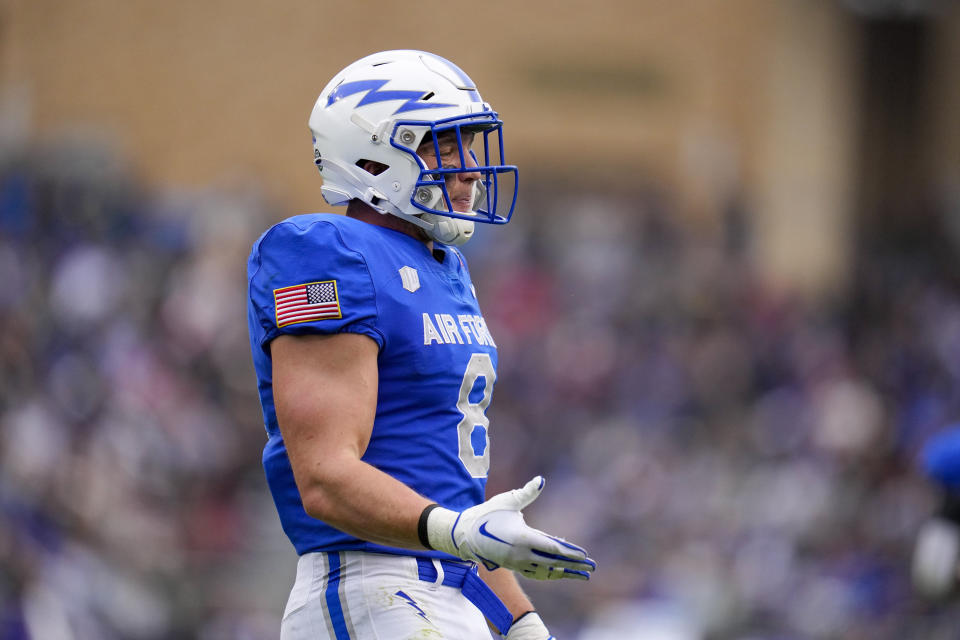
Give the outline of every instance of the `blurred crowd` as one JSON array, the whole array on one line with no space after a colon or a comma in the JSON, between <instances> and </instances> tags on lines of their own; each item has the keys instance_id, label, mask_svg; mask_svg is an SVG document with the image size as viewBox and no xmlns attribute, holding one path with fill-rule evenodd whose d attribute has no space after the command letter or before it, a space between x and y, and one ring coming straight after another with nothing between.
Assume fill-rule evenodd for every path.
<instances>
[{"instance_id":1,"label":"blurred crowd","mask_svg":"<svg viewBox=\"0 0 960 640\"><path fill-rule=\"evenodd\" d=\"M0 638L60 639L269 637L276 634L275 622L260 615L282 606L282 599L269 597L272 575L247 580L242 573L254 569L244 556L263 536L273 537L272 521L260 512L264 484L258 465L263 433L245 328L245 256L267 213L255 194L237 187L219 192L147 194L111 150L87 143L24 151L6 159L0 178L0 362L3 366L0 412ZM286 569L275 579L286 583L291 577Z\"/></svg>"},{"instance_id":2,"label":"blurred crowd","mask_svg":"<svg viewBox=\"0 0 960 640\"><path fill-rule=\"evenodd\" d=\"M485 316L500 349L500 371L490 411L493 454L489 492L514 488L538 473L548 478L543 496L527 511L527 522L585 545L600 565L590 584L524 583L557 637L584 640L633 637L656 640L955 639L960 620L957 602L924 602L910 590L909 561L916 528L936 508L937 492L918 472L915 457L924 439L960 417L960 286L936 263L921 257L873 258L843 297L811 300L772 287L752 260L749 215L737 205L710 228L682 224L667 194L652 188L621 196L525 185L518 213L508 227L483 228L465 249ZM278 212L248 184L162 194L146 188L110 150L89 143L9 152L0 166L0 640L198 638L204 640L274 638L295 567L294 552L278 526L259 464L264 434L245 332L245 260L251 244L270 223L295 212Z\"/></svg>"}]
</instances>

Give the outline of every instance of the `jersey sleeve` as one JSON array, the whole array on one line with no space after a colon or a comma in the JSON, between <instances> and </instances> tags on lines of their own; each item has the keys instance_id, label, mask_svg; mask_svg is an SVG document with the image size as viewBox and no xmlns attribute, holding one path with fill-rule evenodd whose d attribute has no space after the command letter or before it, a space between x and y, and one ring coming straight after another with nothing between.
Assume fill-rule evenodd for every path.
<instances>
[{"instance_id":1,"label":"jersey sleeve","mask_svg":"<svg viewBox=\"0 0 960 640\"><path fill-rule=\"evenodd\" d=\"M377 326L377 305L374 285L366 262L360 253L346 246L339 230L331 222L317 221L302 225L286 220L268 230L254 246L248 263L249 301L252 328L257 334L254 340L266 351L270 341L282 334L333 334L346 332L367 335L383 347L384 338Z\"/></svg>"}]
</instances>

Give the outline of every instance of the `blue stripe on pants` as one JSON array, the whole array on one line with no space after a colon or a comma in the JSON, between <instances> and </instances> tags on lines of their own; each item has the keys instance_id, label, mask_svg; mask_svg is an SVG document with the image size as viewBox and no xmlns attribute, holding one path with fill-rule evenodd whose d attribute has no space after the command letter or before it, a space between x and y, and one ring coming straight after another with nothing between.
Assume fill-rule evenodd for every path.
<instances>
[{"instance_id":1,"label":"blue stripe on pants","mask_svg":"<svg viewBox=\"0 0 960 640\"><path fill-rule=\"evenodd\" d=\"M350 640L345 621L342 605L340 601L338 592L341 579L341 558L339 553L333 552L327 552L329 567L328 580L325 595L327 605L332 625L334 629L336 640Z\"/></svg>"}]
</instances>

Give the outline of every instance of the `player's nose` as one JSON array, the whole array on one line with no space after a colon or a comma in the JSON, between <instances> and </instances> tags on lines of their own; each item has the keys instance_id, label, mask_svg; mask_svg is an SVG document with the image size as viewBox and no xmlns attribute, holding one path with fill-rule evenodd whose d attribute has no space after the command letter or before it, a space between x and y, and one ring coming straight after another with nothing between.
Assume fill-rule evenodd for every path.
<instances>
[{"instance_id":1,"label":"player's nose","mask_svg":"<svg viewBox=\"0 0 960 640\"><path fill-rule=\"evenodd\" d=\"M479 171L466 171L457 174L458 179L464 182L471 183L481 178L481 175ZM463 168L466 169L475 169L479 166L472 153L468 154L465 154L464 159L465 160Z\"/></svg>"}]
</instances>

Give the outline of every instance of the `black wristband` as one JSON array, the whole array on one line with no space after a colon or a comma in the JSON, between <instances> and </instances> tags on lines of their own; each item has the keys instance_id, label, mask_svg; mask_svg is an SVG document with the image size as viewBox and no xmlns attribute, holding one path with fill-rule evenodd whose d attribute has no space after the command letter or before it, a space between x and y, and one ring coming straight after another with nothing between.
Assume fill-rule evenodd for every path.
<instances>
[{"instance_id":1,"label":"black wristband","mask_svg":"<svg viewBox=\"0 0 960 640\"><path fill-rule=\"evenodd\" d=\"M426 549L434 550L429 541L427 526L428 517L431 511L439 506L436 502L425 507L419 518L418 525L418 536L421 543Z\"/></svg>"},{"instance_id":2,"label":"black wristband","mask_svg":"<svg viewBox=\"0 0 960 640\"><path fill-rule=\"evenodd\" d=\"M530 614L533 614L537 612L534 610L529 610L514 619L512 624L514 624L518 623L521 619Z\"/></svg>"}]
</instances>

